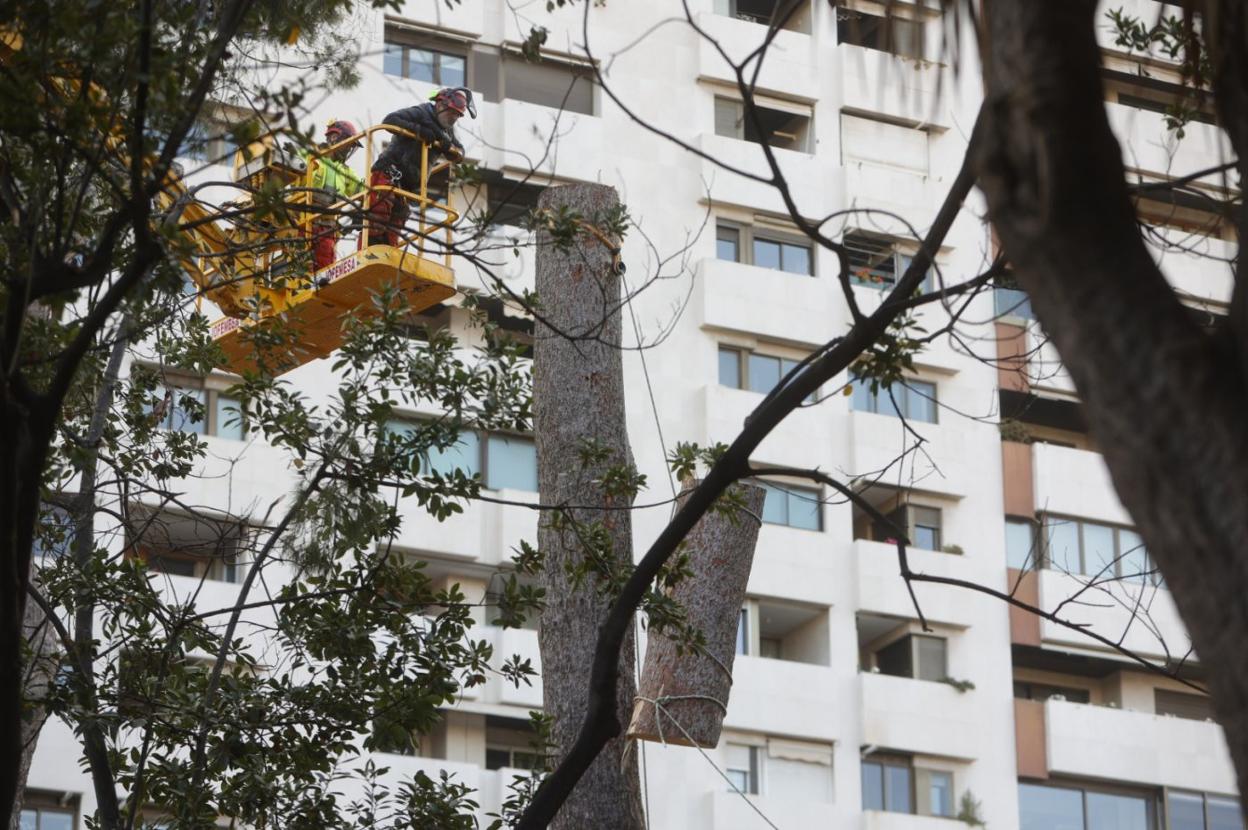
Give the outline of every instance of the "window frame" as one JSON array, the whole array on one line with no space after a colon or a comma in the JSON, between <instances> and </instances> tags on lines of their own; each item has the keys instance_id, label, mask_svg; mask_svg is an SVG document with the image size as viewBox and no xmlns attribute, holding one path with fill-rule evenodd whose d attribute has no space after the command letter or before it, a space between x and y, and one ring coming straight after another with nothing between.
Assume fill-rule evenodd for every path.
<instances>
[{"instance_id":1,"label":"window frame","mask_svg":"<svg viewBox=\"0 0 1248 830\"><path fill-rule=\"evenodd\" d=\"M159 378L157 390L163 389L172 394L169 408L157 429L182 432L229 441L248 441L249 432L240 420L235 427L227 427L229 417L219 410L225 402L241 410L241 401L227 393L232 382L212 375L197 376L166 372L156 368ZM185 429L187 422L176 428L172 424L178 412L183 412L179 402L180 397L188 393L198 393L199 401L203 409L203 419L188 425L202 429ZM227 429L238 429L238 436L221 434ZM145 405L145 411L150 415L155 410Z\"/></svg>"},{"instance_id":2,"label":"window frame","mask_svg":"<svg viewBox=\"0 0 1248 830\"><path fill-rule=\"evenodd\" d=\"M880 52L911 61L926 62L927 45L926 20L922 15L913 18L896 14L893 10L886 16L843 6L835 6L837 40L836 46L849 45ZM895 24L915 27L917 53L902 52L896 48L898 39L893 28ZM866 37L860 26L864 18L870 20L871 34Z\"/></svg>"},{"instance_id":3,"label":"window frame","mask_svg":"<svg viewBox=\"0 0 1248 830\"><path fill-rule=\"evenodd\" d=\"M867 264L857 268L849 267L849 280L852 285L884 291L890 290L904 274L918 252L917 248L910 250L911 244L878 234L856 230L847 230L842 234L841 244L849 252L867 256ZM934 293L937 289L935 264L929 264L919 289L923 293ZM870 256L886 257L891 268L891 277L887 276L890 270L870 265Z\"/></svg>"},{"instance_id":4,"label":"window frame","mask_svg":"<svg viewBox=\"0 0 1248 830\"><path fill-rule=\"evenodd\" d=\"M940 408L939 387L936 381L929 381L914 377L903 378L900 382L902 393L899 397L895 392L890 396L888 391L897 387L896 383L889 387L881 387L875 392L871 391L869 380L864 380L851 374L849 381L853 386L850 402L851 411L862 412L890 417L902 417L909 422L940 424L939 412ZM911 412L911 395L917 395L922 401L920 405L925 407L930 404L932 416L931 420L915 417ZM920 384L931 389L929 395L914 387ZM880 403L882 399L887 401L888 411L882 410ZM858 405L863 402L867 402L866 408Z\"/></svg>"},{"instance_id":5,"label":"window frame","mask_svg":"<svg viewBox=\"0 0 1248 830\"><path fill-rule=\"evenodd\" d=\"M871 650L871 662L877 672L889 676L928 682L945 682L948 678L948 637L939 635L907 631L901 636ZM919 644L921 639L941 643L941 677L922 677L922 662ZM906 667L909 674L900 674L881 668L880 654L903 645L907 661Z\"/></svg>"},{"instance_id":6,"label":"window frame","mask_svg":"<svg viewBox=\"0 0 1248 830\"><path fill-rule=\"evenodd\" d=\"M787 374L791 370L805 358L793 358L748 347L722 343L717 343L717 382L720 386L764 395L769 394L772 390L763 391L752 388L750 378L750 357L778 360L779 364L779 380L782 381ZM720 371L722 365L721 361L727 353L733 353L736 363L737 385L725 383ZM804 399L804 403L816 403L818 399L818 388Z\"/></svg>"},{"instance_id":7,"label":"window frame","mask_svg":"<svg viewBox=\"0 0 1248 830\"><path fill-rule=\"evenodd\" d=\"M1018 780L1019 788L1026 786L1041 789L1050 789L1078 793L1080 798L1082 824L1085 830L1089 827L1089 795L1099 795L1138 799L1144 802L1146 813L1145 822L1148 830L1161 827L1169 822L1162 819L1166 803L1165 795L1160 789L1150 788L1135 788L1095 782L1059 780L1044 781ZM1020 806L1020 824L1022 819Z\"/></svg>"},{"instance_id":8,"label":"window frame","mask_svg":"<svg viewBox=\"0 0 1248 830\"><path fill-rule=\"evenodd\" d=\"M727 219L716 219L716 245L715 258L720 261L731 262L761 268L773 272L814 278L818 276L818 269L816 263L816 248L811 242L798 234L769 229L758 230L756 225ZM781 246L781 268L772 268L755 264L754 248L755 240L774 243ZM801 248L805 249L808 268L806 272L783 270L783 251L785 246ZM737 232L736 259L728 260L719 256L719 235L722 229Z\"/></svg>"},{"instance_id":9,"label":"window frame","mask_svg":"<svg viewBox=\"0 0 1248 830\"><path fill-rule=\"evenodd\" d=\"M791 484L772 480L754 479L754 483L763 487L765 491L772 490L785 492L787 496L785 503L785 521L779 522L767 518L766 501L765 497L763 512L759 518L764 523L812 532L823 532L825 525L823 514L823 493L822 488ZM794 524L790 521L791 511L788 503L794 498L812 501L817 527L812 528Z\"/></svg>"},{"instance_id":10,"label":"window frame","mask_svg":"<svg viewBox=\"0 0 1248 830\"><path fill-rule=\"evenodd\" d=\"M725 756L723 768L725 775L730 779L729 792L739 792L745 795L763 795L762 774L761 747L756 744L737 740L726 740L725 745ZM731 751L734 748L746 750L748 759L749 768L744 770L732 764ZM731 781L732 773L745 773L745 787L738 787L735 781Z\"/></svg>"},{"instance_id":11,"label":"window frame","mask_svg":"<svg viewBox=\"0 0 1248 830\"><path fill-rule=\"evenodd\" d=\"M519 492L538 492L539 483L537 477L535 437L531 434L498 430L490 430L466 426L459 434L472 433L477 444L475 461L476 471L463 470L470 478L473 474L480 476L482 489L497 492L503 489L513 489ZM532 446L534 455L533 478L535 489L531 490L516 488L501 488L491 486L490 442L492 438L520 442ZM419 422L429 418L407 416L400 414L389 419L383 428L387 432L393 434L406 427L416 428ZM429 476L433 471L428 453L423 453L420 460L420 475ZM450 447L440 452L450 452Z\"/></svg>"},{"instance_id":12,"label":"window frame","mask_svg":"<svg viewBox=\"0 0 1248 830\"><path fill-rule=\"evenodd\" d=\"M865 775L868 767L876 767L879 772L879 789L882 804L878 807L867 806L863 797L862 802L862 809L880 812L889 812L910 815L916 815L915 768L911 757L884 752L874 752L860 759L860 786L865 780ZM907 796L908 810L904 811L890 809L890 780L884 771L888 768L906 770L908 789Z\"/></svg>"},{"instance_id":13,"label":"window frame","mask_svg":"<svg viewBox=\"0 0 1248 830\"><path fill-rule=\"evenodd\" d=\"M1051 549L1050 524L1073 523L1076 527L1076 537L1078 541L1078 576L1095 576L1088 568L1084 529L1086 525L1113 531L1114 545L1113 578L1124 583L1152 587L1165 587L1164 579L1141 538L1138 546L1143 549L1145 557L1145 573L1129 574L1123 573L1124 557L1122 533L1130 533L1139 538L1138 531L1133 527L1084 519L1055 513L1041 513L1039 517L1040 561L1042 569L1061 570L1053 567L1053 553ZM1102 573L1098 567L1097 573Z\"/></svg>"},{"instance_id":14,"label":"window frame","mask_svg":"<svg viewBox=\"0 0 1248 830\"><path fill-rule=\"evenodd\" d=\"M720 137L757 144L765 144L771 148L809 155L813 154L814 107L810 105L757 95L753 96L753 103L760 119L767 128L767 121L786 116L792 119L803 119L798 132L785 132L774 126L763 135L751 134L755 129L754 124L746 122L744 99L715 91L713 98L713 133ZM733 126L730 133L721 130L727 106L733 108L732 116Z\"/></svg>"},{"instance_id":15,"label":"window frame","mask_svg":"<svg viewBox=\"0 0 1248 830\"><path fill-rule=\"evenodd\" d=\"M383 39L382 73L391 77L431 84L435 86L462 86L472 89L474 80L472 69L471 52L468 45L430 33L422 33L388 21L384 26ZM410 72L412 50L431 52L435 58L432 81L413 77ZM456 84L443 79L442 62L445 57L459 58L463 64L463 84ZM387 70L385 49L391 46L401 47L400 72L396 74Z\"/></svg>"}]
</instances>

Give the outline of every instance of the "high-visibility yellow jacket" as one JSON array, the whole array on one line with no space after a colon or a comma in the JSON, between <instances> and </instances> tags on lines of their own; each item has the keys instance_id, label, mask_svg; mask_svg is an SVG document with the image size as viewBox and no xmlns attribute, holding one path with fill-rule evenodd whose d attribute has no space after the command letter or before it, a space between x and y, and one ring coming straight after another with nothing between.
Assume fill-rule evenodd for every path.
<instances>
[{"instance_id":1,"label":"high-visibility yellow jacket","mask_svg":"<svg viewBox=\"0 0 1248 830\"><path fill-rule=\"evenodd\" d=\"M361 192L364 188L364 183L362 179L343 163L327 157L321 157L314 160L305 152L304 157L310 165L314 165L311 181L311 187L342 196L353 196Z\"/></svg>"}]
</instances>

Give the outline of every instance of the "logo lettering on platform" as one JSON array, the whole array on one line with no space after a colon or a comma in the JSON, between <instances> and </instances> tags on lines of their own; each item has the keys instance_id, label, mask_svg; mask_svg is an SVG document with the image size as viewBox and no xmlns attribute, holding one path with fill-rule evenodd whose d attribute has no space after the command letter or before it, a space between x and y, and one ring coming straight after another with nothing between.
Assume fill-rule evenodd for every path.
<instances>
[{"instance_id":1,"label":"logo lettering on platform","mask_svg":"<svg viewBox=\"0 0 1248 830\"><path fill-rule=\"evenodd\" d=\"M214 338L219 338L237 329L241 326L241 320L230 318L226 318L214 323L211 329L211 333Z\"/></svg>"},{"instance_id":2,"label":"logo lettering on platform","mask_svg":"<svg viewBox=\"0 0 1248 830\"><path fill-rule=\"evenodd\" d=\"M334 282L341 278L356 268L356 257L352 256L330 267L325 275L325 279L329 282Z\"/></svg>"}]
</instances>

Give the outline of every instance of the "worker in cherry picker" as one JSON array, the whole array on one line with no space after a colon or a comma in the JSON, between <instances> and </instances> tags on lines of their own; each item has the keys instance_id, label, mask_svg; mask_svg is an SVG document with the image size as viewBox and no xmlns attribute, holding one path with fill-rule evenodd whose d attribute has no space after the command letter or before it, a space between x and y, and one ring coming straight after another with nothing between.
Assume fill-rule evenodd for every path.
<instances>
[{"instance_id":1,"label":"worker in cherry picker","mask_svg":"<svg viewBox=\"0 0 1248 830\"><path fill-rule=\"evenodd\" d=\"M325 140L318 148L323 154L313 160L305 153L305 160L314 165L310 183L313 203L324 211L343 199L359 194L365 188L362 179L347 166L347 161L361 145L360 139L348 140L359 135L359 131L352 122L342 120L330 120L325 131ZM314 270L318 271L331 265L336 259L335 249L338 232L338 212L325 213L313 220L311 232Z\"/></svg>"},{"instance_id":2,"label":"worker in cherry picker","mask_svg":"<svg viewBox=\"0 0 1248 830\"><path fill-rule=\"evenodd\" d=\"M430 146L429 160L431 164L441 156L455 162L463 159L464 147L455 137L454 124L466 113L475 119L476 111L471 91L462 87L441 89L434 93L429 102L402 109L387 115L382 123L409 131L418 137L419 141L399 135L394 136L372 166L370 186L391 186L412 192L419 192L421 183L421 141ZM369 214L369 244L399 245L401 232L411 210L407 200L392 191L375 192Z\"/></svg>"}]
</instances>

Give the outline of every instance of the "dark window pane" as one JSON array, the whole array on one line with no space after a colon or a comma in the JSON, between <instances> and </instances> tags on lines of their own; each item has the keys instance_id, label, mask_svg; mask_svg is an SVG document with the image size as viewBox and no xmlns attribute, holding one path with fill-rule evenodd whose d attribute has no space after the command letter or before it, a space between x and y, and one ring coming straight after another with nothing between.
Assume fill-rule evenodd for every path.
<instances>
[{"instance_id":1,"label":"dark window pane","mask_svg":"<svg viewBox=\"0 0 1248 830\"><path fill-rule=\"evenodd\" d=\"M760 267L779 270L781 265L781 243L763 239L755 239L753 243L753 265Z\"/></svg>"},{"instance_id":2,"label":"dark window pane","mask_svg":"<svg viewBox=\"0 0 1248 830\"><path fill-rule=\"evenodd\" d=\"M735 349L720 348L718 352L718 381L720 385L735 388L741 388L740 352Z\"/></svg>"},{"instance_id":3,"label":"dark window pane","mask_svg":"<svg viewBox=\"0 0 1248 830\"><path fill-rule=\"evenodd\" d=\"M782 270L791 273L806 275L812 274L810 249L806 246L793 244L783 244L782 249Z\"/></svg>"},{"instance_id":4,"label":"dark window pane","mask_svg":"<svg viewBox=\"0 0 1248 830\"><path fill-rule=\"evenodd\" d=\"M580 69L564 64L544 60L540 63L532 63L520 58L506 56L503 62L504 85L503 96L553 108L562 107L565 111L592 115L594 111L593 104L593 82Z\"/></svg>"},{"instance_id":5,"label":"dark window pane","mask_svg":"<svg viewBox=\"0 0 1248 830\"><path fill-rule=\"evenodd\" d=\"M918 667L915 677L922 680L939 681L943 680L948 676L946 664L946 642L942 638L919 635L913 637L915 643Z\"/></svg>"},{"instance_id":6,"label":"dark window pane","mask_svg":"<svg viewBox=\"0 0 1248 830\"><path fill-rule=\"evenodd\" d=\"M538 491L537 478L536 451L534 442L530 439L511 436L490 435L488 441L488 466L486 478L486 486L491 489L514 489L534 492Z\"/></svg>"},{"instance_id":7,"label":"dark window pane","mask_svg":"<svg viewBox=\"0 0 1248 830\"><path fill-rule=\"evenodd\" d=\"M1087 826L1096 830L1150 830L1148 803L1143 797L1091 792L1087 792Z\"/></svg>"},{"instance_id":8,"label":"dark window pane","mask_svg":"<svg viewBox=\"0 0 1248 830\"><path fill-rule=\"evenodd\" d=\"M152 571L175 575L190 577L195 577L195 563L193 559L163 554L153 554L148 557L148 568Z\"/></svg>"},{"instance_id":9,"label":"dark window pane","mask_svg":"<svg viewBox=\"0 0 1248 830\"><path fill-rule=\"evenodd\" d=\"M466 86L466 61L464 57L458 55L442 54L440 58L440 79L438 83L443 86L456 87Z\"/></svg>"},{"instance_id":10,"label":"dark window pane","mask_svg":"<svg viewBox=\"0 0 1248 830\"><path fill-rule=\"evenodd\" d=\"M879 671L884 674L901 677L912 677L913 673L911 637L907 636L886 646L878 651L876 655L876 661Z\"/></svg>"},{"instance_id":11,"label":"dark window pane","mask_svg":"<svg viewBox=\"0 0 1248 830\"><path fill-rule=\"evenodd\" d=\"M780 362L779 358L751 353L748 358L748 386L751 391L762 393L768 393L777 386L780 380Z\"/></svg>"},{"instance_id":12,"label":"dark window pane","mask_svg":"<svg viewBox=\"0 0 1248 830\"><path fill-rule=\"evenodd\" d=\"M1243 830L1242 815L1238 801L1233 798L1209 795L1207 799L1208 821L1208 830Z\"/></svg>"},{"instance_id":13,"label":"dark window pane","mask_svg":"<svg viewBox=\"0 0 1248 830\"><path fill-rule=\"evenodd\" d=\"M881 765L864 761L861 767L862 789L862 806L864 810L882 810L884 806L883 777L883 770Z\"/></svg>"},{"instance_id":14,"label":"dark window pane","mask_svg":"<svg viewBox=\"0 0 1248 830\"><path fill-rule=\"evenodd\" d=\"M738 228L721 225L717 227L717 239L716 255L719 260L740 262L740 251L739 246L740 232Z\"/></svg>"},{"instance_id":15,"label":"dark window pane","mask_svg":"<svg viewBox=\"0 0 1248 830\"><path fill-rule=\"evenodd\" d=\"M789 524L795 528L811 530L821 530L821 505L818 492L801 489L794 489L789 492L788 502Z\"/></svg>"},{"instance_id":16,"label":"dark window pane","mask_svg":"<svg viewBox=\"0 0 1248 830\"><path fill-rule=\"evenodd\" d=\"M786 491L776 486L764 483L760 483L765 491L765 499L762 518L763 522L778 524L788 524L788 500Z\"/></svg>"},{"instance_id":17,"label":"dark window pane","mask_svg":"<svg viewBox=\"0 0 1248 830\"><path fill-rule=\"evenodd\" d=\"M386 43L384 47L383 58L383 69L385 73L401 77L403 73L402 63L404 48L402 45L394 43Z\"/></svg>"},{"instance_id":18,"label":"dark window pane","mask_svg":"<svg viewBox=\"0 0 1248 830\"><path fill-rule=\"evenodd\" d=\"M496 770L510 766L510 751L504 749L486 748L486 770Z\"/></svg>"},{"instance_id":19,"label":"dark window pane","mask_svg":"<svg viewBox=\"0 0 1248 830\"><path fill-rule=\"evenodd\" d=\"M884 765L885 783L885 809L892 812L905 813L913 813L912 801L911 770L907 767Z\"/></svg>"},{"instance_id":20,"label":"dark window pane","mask_svg":"<svg viewBox=\"0 0 1248 830\"><path fill-rule=\"evenodd\" d=\"M1078 790L1019 783L1020 830L1084 830L1083 793Z\"/></svg>"},{"instance_id":21,"label":"dark window pane","mask_svg":"<svg viewBox=\"0 0 1248 830\"><path fill-rule=\"evenodd\" d=\"M1183 718L1203 721L1212 718L1213 714L1210 699L1206 696L1172 691L1163 689L1155 689L1155 712L1160 715L1170 715Z\"/></svg>"},{"instance_id":22,"label":"dark window pane","mask_svg":"<svg viewBox=\"0 0 1248 830\"><path fill-rule=\"evenodd\" d=\"M1169 821L1169 830L1204 830L1204 806L1201 794L1169 791L1167 802L1167 813Z\"/></svg>"}]
</instances>

